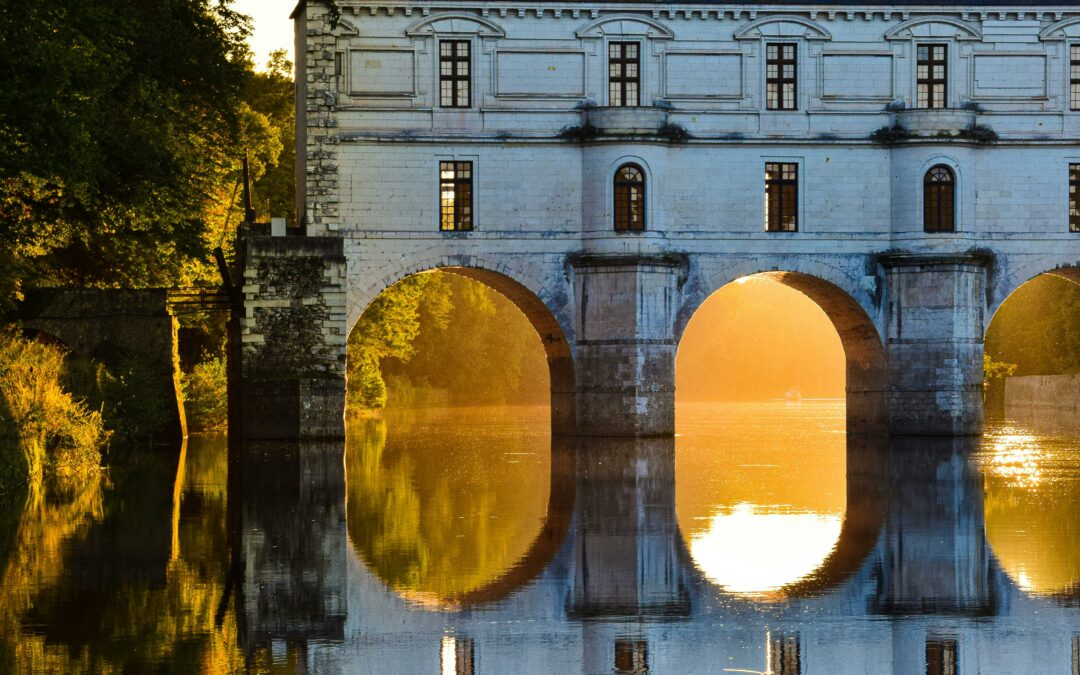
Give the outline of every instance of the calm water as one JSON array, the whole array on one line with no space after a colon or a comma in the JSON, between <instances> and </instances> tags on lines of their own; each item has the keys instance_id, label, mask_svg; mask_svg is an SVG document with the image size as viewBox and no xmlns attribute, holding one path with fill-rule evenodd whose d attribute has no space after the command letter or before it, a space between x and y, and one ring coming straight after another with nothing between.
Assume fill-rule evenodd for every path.
<instances>
[{"instance_id":1,"label":"calm water","mask_svg":"<svg viewBox=\"0 0 1080 675\"><path fill-rule=\"evenodd\" d=\"M541 673L942 673L1080 673L1080 432L1075 421L1028 414L989 427L984 439L847 439L842 404L806 402L679 407L679 436L673 440L551 440L544 409L479 409L400 414L352 423L343 459L340 444L247 445L233 459L223 439L192 439L181 453L143 459L73 494L50 495L0 519L0 671L33 672Z\"/></svg>"}]
</instances>

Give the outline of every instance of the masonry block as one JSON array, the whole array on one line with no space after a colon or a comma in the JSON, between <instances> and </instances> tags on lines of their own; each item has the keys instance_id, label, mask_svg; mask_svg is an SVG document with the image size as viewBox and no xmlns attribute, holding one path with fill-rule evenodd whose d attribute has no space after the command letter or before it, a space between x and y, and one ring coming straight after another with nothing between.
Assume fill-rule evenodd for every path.
<instances>
[{"instance_id":1,"label":"masonry block","mask_svg":"<svg viewBox=\"0 0 1080 675\"><path fill-rule=\"evenodd\" d=\"M986 273L987 257L975 254L939 255L897 255L884 256L882 261L886 268L889 300L887 339L889 378L888 406L891 432L895 434L923 435L950 434L965 435L981 433L983 418L983 346Z\"/></svg>"},{"instance_id":2,"label":"masonry block","mask_svg":"<svg viewBox=\"0 0 1080 675\"><path fill-rule=\"evenodd\" d=\"M239 360L239 388L229 426L246 439L342 438L344 434L345 366L344 315L331 309L329 300L342 294L341 277L345 262L341 239L334 238L288 237L247 237L238 242L239 262L245 278L253 274L258 283L244 286L243 301L247 310L237 321L234 354Z\"/></svg>"}]
</instances>

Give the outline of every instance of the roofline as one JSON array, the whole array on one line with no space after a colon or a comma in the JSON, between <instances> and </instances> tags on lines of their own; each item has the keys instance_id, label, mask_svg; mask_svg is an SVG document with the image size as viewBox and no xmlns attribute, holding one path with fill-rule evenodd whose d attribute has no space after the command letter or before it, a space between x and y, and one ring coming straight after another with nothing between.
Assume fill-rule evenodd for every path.
<instances>
[{"instance_id":1,"label":"roofline","mask_svg":"<svg viewBox=\"0 0 1080 675\"><path fill-rule=\"evenodd\" d=\"M628 7L653 10L660 6L676 11L683 6L714 5L725 10L758 11L763 9L785 11L828 11L827 8L844 7L853 12L870 11L880 12L884 8L891 8L892 13L899 13L908 8L924 10L932 9L939 13L1022 12L1061 12L1063 7L1080 8L1076 0L985 0L946 4L938 0L818 0L802 2L754 1L733 2L722 0L595 0L587 3L583 0L524 0L526 4L561 4L565 6L586 4L600 11L617 8L626 12ZM413 5L431 8L450 8L505 4L506 0L432 0L413 2L398 0L373 0L353 1L346 0L343 5L348 7ZM294 15L306 4L306 0L301 0Z\"/></svg>"},{"instance_id":2,"label":"roofline","mask_svg":"<svg viewBox=\"0 0 1080 675\"><path fill-rule=\"evenodd\" d=\"M299 0L296 6L292 12L289 16L289 20L295 20L303 9L306 7L306 0Z\"/></svg>"}]
</instances>

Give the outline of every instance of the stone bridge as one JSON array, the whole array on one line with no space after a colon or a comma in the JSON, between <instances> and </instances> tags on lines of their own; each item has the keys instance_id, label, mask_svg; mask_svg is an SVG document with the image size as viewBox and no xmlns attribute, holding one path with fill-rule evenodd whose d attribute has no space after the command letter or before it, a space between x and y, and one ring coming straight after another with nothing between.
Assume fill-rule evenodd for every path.
<instances>
[{"instance_id":1,"label":"stone bridge","mask_svg":"<svg viewBox=\"0 0 1080 675\"><path fill-rule=\"evenodd\" d=\"M1054 252L1031 240L995 242L995 248L973 247L951 252L916 252L831 239L808 243L739 241L731 238L604 242L618 251L596 253L580 241L559 237L423 237L351 232L332 237L251 238L246 241L244 342L246 363L266 363L267 379L251 371L250 382L275 382L295 393L287 409L298 411L286 435L332 435L340 422L345 337L367 307L381 292L410 275L439 270L464 275L501 292L519 307L539 334L550 364L552 420L555 433L603 436L660 436L674 433L674 369L679 340L695 310L714 292L742 276L765 276L804 293L825 311L839 334L847 359L848 430L855 433L888 431L895 434L978 434L982 427L983 338L996 309L1019 286L1044 272L1080 280L1080 242L1059 243ZM261 435L268 413L260 412L246 428L248 434ZM798 336L792 336L791 349L799 349ZM278 283L279 273L295 283ZM308 280L298 281L304 264Z\"/></svg>"}]
</instances>

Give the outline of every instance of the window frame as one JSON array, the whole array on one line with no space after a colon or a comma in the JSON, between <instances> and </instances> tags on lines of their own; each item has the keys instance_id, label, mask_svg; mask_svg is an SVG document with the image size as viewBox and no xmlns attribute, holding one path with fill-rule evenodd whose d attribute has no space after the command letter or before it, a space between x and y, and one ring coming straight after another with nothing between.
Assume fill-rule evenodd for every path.
<instances>
[{"instance_id":1,"label":"window frame","mask_svg":"<svg viewBox=\"0 0 1080 675\"><path fill-rule=\"evenodd\" d=\"M766 111L790 112L799 110L799 43L792 41L770 41L764 43L765 83L765 107ZM791 85L791 101L787 101L784 95L784 87L787 83ZM771 101L769 88L773 85L777 86L775 104ZM784 76L784 67L788 65L792 66L792 74L789 78ZM784 57L784 51L785 47L791 47L793 56L789 59ZM768 56L771 47L777 47L777 58L773 59ZM772 65L776 66L776 76L770 76L769 70Z\"/></svg>"},{"instance_id":2,"label":"window frame","mask_svg":"<svg viewBox=\"0 0 1080 675\"><path fill-rule=\"evenodd\" d=\"M608 102L609 107L641 107L642 79L642 53L644 46L643 41L618 39L607 41L607 64ZM634 103L627 103L627 84L635 84L635 92ZM636 50L636 56L632 58L625 57L625 50L626 46L634 46ZM625 74L627 65L633 65L636 69L636 76L630 77ZM612 74L612 65L620 65L623 74L617 77ZM612 52L613 46L620 49L618 58L612 56ZM615 86L618 86L619 103L613 94Z\"/></svg>"},{"instance_id":3,"label":"window frame","mask_svg":"<svg viewBox=\"0 0 1080 675\"><path fill-rule=\"evenodd\" d=\"M915 85L914 98L915 108L921 110L939 110L949 108L949 58L950 52L948 43L938 42L916 42L914 46L915 54ZM934 89L939 84L941 88L941 105L934 105ZM926 98L926 105L921 104L920 88L924 83L927 87ZM937 64L943 68L943 76L939 78L933 76L933 68ZM934 50L939 48L943 50L943 55L940 60L933 58ZM920 67L925 64L927 68L927 78L921 78L919 72ZM919 51L923 48L927 48L927 58L924 62L919 56Z\"/></svg>"},{"instance_id":4,"label":"window frame","mask_svg":"<svg viewBox=\"0 0 1080 675\"><path fill-rule=\"evenodd\" d=\"M446 109L468 109L472 108L473 47L472 40L454 37L439 38L437 51L438 65L438 96L439 108ZM444 96L443 85L450 82L450 99L448 104ZM466 91L463 103L460 99L460 92L457 84L464 82ZM447 55L443 54L443 45L451 45L451 54ZM444 62L450 64L450 73L446 75L443 71ZM458 48L464 44L466 52L463 58L458 52ZM466 72L463 76L458 70L463 62L466 68Z\"/></svg>"},{"instance_id":5,"label":"window frame","mask_svg":"<svg viewBox=\"0 0 1080 675\"><path fill-rule=\"evenodd\" d=\"M1068 105L1067 109L1072 112L1080 112L1080 42L1069 44L1067 56L1067 90Z\"/></svg>"},{"instance_id":6,"label":"window frame","mask_svg":"<svg viewBox=\"0 0 1080 675\"><path fill-rule=\"evenodd\" d=\"M1069 160L1067 168L1067 211L1068 231L1071 233L1080 233L1080 160Z\"/></svg>"},{"instance_id":7,"label":"window frame","mask_svg":"<svg viewBox=\"0 0 1080 675\"><path fill-rule=\"evenodd\" d=\"M949 234L957 232L957 193L958 177L955 168L945 163L939 162L928 167L923 175L922 186L923 216L923 232L927 234ZM936 192L943 193L943 187L948 184L950 207L948 227L941 227L943 220L941 193L937 195L937 212L933 220L929 217L931 208L929 199L931 188ZM938 170L944 170L949 177L948 181L932 181L932 174ZM932 222L937 224L936 228L931 226Z\"/></svg>"},{"instance_id":8,"label":"window frame","mask_svg":"<svg viewBox=\"0 0 1080 675\"><path fill-rule=\"evenodd\" d=\"M794 160L780 159L766 159L764 169L765 186L763 203L764 231L771 233L794 233L799 232L800 218L800 162ZM790 201L794 204L792 228L784 228L784 218L787 214L783 208L784 199L789 190L794 192ZM774 188L778 190L777 203L781 206L776 216L776 227L772 224L773 214L770 208L770 194ZM794 178L785 178L786 167L794 167ZM779 173L779 177L770 178L770 172ZM778 167L773 170L769 167Z\"/></svg>"},{"instance_id":9,"label":"window frame","mask_svg":"<svg viewBox=\"0 0 1080 675\"><path fill-rule=\"evenodd\" d=\"M648 176L641 164L633 161L619 163L612 176L612 225L615 232L626 232L637 233L646 231L648 224ZM633 197L629 189L640 185L640 225L635 227L630 217L633 210ZM640 181L620 180L621 174L626 169L634 169L640 177ZM625 226L620 218L620 201L624 202L623 211L626 215ZM627 194L621 200L620 195L620 188L627 189Z\"/></svg>"},{"instance_id":10,"label":"window frame","mask_svg":"<svg viewBox=\"0 0 1080 675\"><path fill-rule=\"evenodd\" d=\"M475 163L471 160L451 159L438 159L438 197L439 231L444 233L457 232L472 232L475 228ZM453 190L453 203L448 206L443 199L447 189ZM461 204L466 200L461 197L461 189L467 187L467 204ZM468 175L463 177L458 173L464 166L468 166ZM443 175L449 165L452 175L449 179ZM464 218L460 206L467 206L468 210Z\"/></svg>"}]
</instances>

